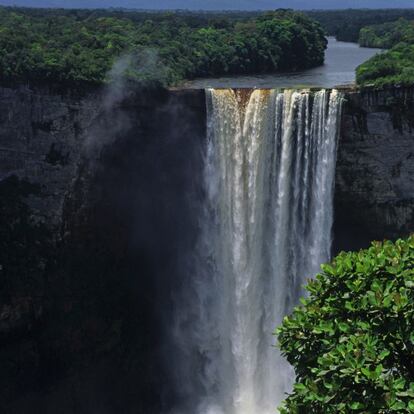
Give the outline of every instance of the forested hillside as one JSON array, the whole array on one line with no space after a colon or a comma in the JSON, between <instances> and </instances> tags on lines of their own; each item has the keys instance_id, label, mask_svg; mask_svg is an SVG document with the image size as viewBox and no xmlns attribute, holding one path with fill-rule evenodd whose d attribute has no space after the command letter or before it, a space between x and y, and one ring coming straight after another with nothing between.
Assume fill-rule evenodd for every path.
<instances>
[{"instance_id":1,"label":"forested hillside","mask_svg":"<svg viewBox=\"0 0 414 414\"><path fill-rule=\"evenodd\" d=\"M414 83L414 21L410 21L403 19L397 20L399 21L366 27L361 30L359 41L361 46L382 48L391 50L378 55L366 62L357 69L357 82L362 85L373 84L377 86L381 86L389 84L401 84L405 85Z\"/></svg>"},{"instance_id":2,"label":"forested hillside","mask_svg":"<svg viewBox=\"0 0 414 414\"><path fill-rule=\"evenodd\" d=\"M170 85L185 79L210 76L262 73L313 67L323 63L326 44L323 30L318 23L299 13L283 10L272 12L253 18L246 18L243 13L228 18L224 15L200 15L173 13L154 14L101 11L15 9L11 8L0 8L0 74L2 80L37 80L102 82L108 79L108 72L119 57L124 57L118 67L132 78L150 80Z\"/></svg>"},{"instance_id":3,"label":"forested hillside","mask_svg":"<svg viewBox=\"0 0 414 414\"><path fill-rule=\"evenodd\" d=\"M390 84L414 84L414 9L386 9L382 10L355 10L313 11L307 12L308 16L318 21L329 35L335 36L340 41L359 42L362 47L371 47L390 50L384 53L379 54L360 66L357 71L357 83L361 85L369 85L382 86Z\"/></svg>"},{"instance_id":4,"label":"forested hillside","mask_svg":"<svg viewBox=\"0 0 414 414\"><path fill-rule=\"evenodd\" d=\"M354 9L352 10L345 10L323 11L323 10L307 12L308 16L320 22L329 35L336 36L338 40L345 41L358 42L360 30L366 26L388 22L393 22L400 18L414 19L414 9L406 9L360 10Z\"/></svg>"},{"instance_id":5,"label":"forested hillside","mask_svg":"<svg viewBox=\"0 0 414 414\"><path fill-rule=\"evenodd\" d=\"M388 23L370 26L361 29L359 37L359 44L364 47L375 47L385 49L391 48L401 42L410 43L414 43L414 20L412 21L401 18L397 21Z\"/></svg>"}]
</instances>

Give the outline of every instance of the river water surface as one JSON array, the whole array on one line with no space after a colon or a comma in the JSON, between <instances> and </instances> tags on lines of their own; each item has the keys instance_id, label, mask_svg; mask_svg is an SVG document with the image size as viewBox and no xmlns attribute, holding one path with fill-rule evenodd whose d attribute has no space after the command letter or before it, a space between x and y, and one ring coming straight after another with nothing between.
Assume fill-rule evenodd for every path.
<instances>
[{"instance_id":1,"label":"river water surface","mask_svg":"<svg viewBox=\"0 0 414 414\"><path fill-rule=\"evenodd\" d=\"M209 88L274 88L285 87L290 88L311 87L332 88L336 86L349 85L355 83L355 71L358 66L381 51L379 49L367 48L361 48L358 44L338 41L333 37L328 37L328 47L325 58L325 64L319 67L299 72L265 75L228 77L201 79L187 82L183 87L200 89Z\"/></svg>"}]
</instances>

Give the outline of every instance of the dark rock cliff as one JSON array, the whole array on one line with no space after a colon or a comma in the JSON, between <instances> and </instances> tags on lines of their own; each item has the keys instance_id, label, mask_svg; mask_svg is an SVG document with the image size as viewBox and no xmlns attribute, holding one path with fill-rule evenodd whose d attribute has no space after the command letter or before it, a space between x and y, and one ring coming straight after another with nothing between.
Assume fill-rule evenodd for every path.
<instances>
[{"instance_id":1,"label":"dark rock cliff","mask_svg":"<svg viewBox=\"0 0 414 414\"><path fill-rule=\"evenodd\" d=\"M336 223L334 233L337 237L337 248L358 248L366 245L373 239L395 238L407 235L414 231L414 89L394 88L381 91L371 91L351 92L346 95L338 154L336 181L335 204Z\"/></svg>"},{"instance_id":2,"label":"dark rock cliff","mask_svg":"<svg viewBox=\"0 0 414 414\"><path fill-rule=\"evenodd\" d=\"M36 390L48 375L53 379L61 364L54 358L55 342L49 334L58 325L51 324L51 297L58 287L51 283L56 265L57 244L60 237L64 204L77 173L84 133L93 122L100 104L95 94L57 93L45 87L30 88L26 86L0 89L0 292L0 406L3 412L14 411L3 407L22 393Z\"/></svg>"},{"instance_id":3,"label":"dark rock cliff","mask_svg":"<svg viewBox=\"0 0 414 414\"><path fill-rule=\"evenodd\" d=\"M38 86L24 86L0 89L0 277L0 410L7 413L126 413L156 413L170 402L172 395L165 367L174 363L163 341L164 314L170 308L172 286L181 284L185 272L191 272L186 259L192 252L199 226L197 219L203 196L202 174L206 119L204 91L172 91L135 89L124 85L121 91L101 90L59 90ZM381 92L347 93L338 156L335 204L334 249L364 247L370 240L407 235L414 227L414 103L412 90L394 89Z\"/></svg>"},{"instance_id":4,"label":"dark rock cliff","mask_svg":"<svg viewBox=\"0 0 414 414\"><path fill-rule=\"evenodd\" d=\"M29 203L33 212L39 220L46 222L56 230L61 220L65 195L70 191L70 183L75 177L85 133L93 122L99 110L101 103L96 93L81 94L68 91L64 94L58 93L45 87L30 88L26 86L11 88L0 88L0 179L14 175L41 186L41 194L37 197L32 196Z\"/></svg>"},{"instance_id":5,"label":"dark rock cliff","mask_svg":"<svg viewBox=\"0 0 414 414\"><path fill-rule=\"evenodd\" d=\"M0 90L0 199L2 248L0 254L0 339L0 410L7 413L156 413L171 398L163 365L172 363L162 340L163 311L168 311L170 283L179 283L186 256L191 253L198 224L196 219L201 193L202 156L205 132L204 93L172 92L129 88L124 86L121 91L58 91L40 87L21 87Z\"/></svg>"}]
</instances>

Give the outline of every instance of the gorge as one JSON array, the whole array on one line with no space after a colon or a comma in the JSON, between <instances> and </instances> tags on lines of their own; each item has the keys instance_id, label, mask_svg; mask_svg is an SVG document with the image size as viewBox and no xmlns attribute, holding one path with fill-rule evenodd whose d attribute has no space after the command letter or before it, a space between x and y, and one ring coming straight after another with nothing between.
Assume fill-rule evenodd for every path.
<instances>
[{"instance_id":1,"label":"gorge","mask_svg":"<svg viewBox=\"0 0 414 414\"><path fill-rule=\"evenodd\" d=\"M237 404L237 388L248 398L252 384L221 378L233 390L224 398L211 379L217 369L233 375L223 364L237 367L244 382L253 363L224 353L195 380L187 376L210 353L215 353L216 328L231 335L231 327L249 326L250 333L239 346L260 349L268 345L250 343L272 310L260 315L260 323L250 319L250 313L241 312L240 325L230 323L235 305L241 309L248 304L234 300L223 302L221 294L230 286L201 284L198 259L211 257L210 263L234 275L238 266L248 266L240 287L261 268L273 267L272 260L258 261L259 249L250 238L262 233L281 234L271 229L282 223L265 211L274 204L273 212L293 217L300 204L288 204L269 191L271 181L283 185L282 172L272 177L264 175L264 163L275 163L272 154L284 136L319 135L311 127L329 107L328 101L343 96L344 102L339 129L333 225L333 250L365 247L370 240L407 235L413 227L414 215L413 173L414 165L412 138L414 97L412 88L391 88L380 91L300 92L253 91L249 100L239 92L240 103L232 91L175 90L164 91L124 89L121 98L103 106L111 95L106 91L16 85L0 89L1 187L14 175L39 186L37 193L24 197L36 222L43 223L51 234L55 253L36 277L13 284L2 304L0 329L3 340L1 367L5 374L1 404L11 412L25 412L34 405L44 413L115 412L163 412L170 407L202 403L185 397L196 388L206 395L208 389L213 400L204 399L206 405ZM210 186L205 187L206 165L214 172L234 171L234 182L244 167L235 159L228 165L215 153L224 136L231 151L242 137L239 104L247 105L244 129L269 140L262 148L245 148L252 158L242 158L253 165L255 187L230 185L227 191L222 178L209 177ZM329 240L308 240L300 236L303 222L290 222L290 246L311 251L315 242L321 258L309 264L312 268L329 255ZM218 216L223 225L240 227L239 239L216 243L206 240L206 230L214 238L221 236L217 223L203 228L204 216ZM201 312L198 302L218 301L226 310L217 327L215 315ZM261 225L253 226L225 206L231 201L243 217L253 212L243 197L251 190L249 200L259 206L252 219ZM257 370L258 379L268 376L277 382L278 366L271 363ZM188 336L188 318L205 318L203 331ZM263 112L273 107L281 128L277 133ZM289 287L292 303L284 301L284 311L296 300L301 279ZM253 279L253 286L264 295L272 295L272 290ZM332 103L324 121L339 119L332 110L340 107ZM265 253L276 241L271 237L266 237ZM298 111L281 115L282 106ZM329 205L322 204L314 213L322 213ZM198 348L204 336L208 349ZM319 225L329 227L329 214L322 214L328 221ZM239 404L255 404L254 400L240 400ZM233 393L235 401L222 401ZM193 294L182 297L187 287ZM277 351L266 348L276 359ZM278 267L278 277L287 277ZM294 123L302 128L288 129ZM268 338L272 344L271 325ZM333 173L332 163L326 172Z\"/></svg>"}]
</instances>

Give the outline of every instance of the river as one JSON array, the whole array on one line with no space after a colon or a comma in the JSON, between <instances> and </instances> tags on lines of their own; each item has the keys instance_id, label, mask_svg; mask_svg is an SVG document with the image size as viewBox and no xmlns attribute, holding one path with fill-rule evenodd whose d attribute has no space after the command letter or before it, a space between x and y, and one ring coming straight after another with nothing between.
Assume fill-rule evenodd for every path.
<instances>
[{"instance_id":1,"label":"river","mask_svg":"<svg viewBox=\"0 0 414 414\"><path fill-rule=\"evenodd\" d=\"M325 65L303 71L288 73L265 75L212 78L197 79L186 83L184 87L197 89L212 88L281 88L285 87L290 88L312 87L331 88L344 85L352 85L355 81L355 71L358 66L380 52L380 49L358 47L360 46L355 43L337 41L334 37L328 37L328 46L325 57Z\"/></svg>"}]
</instances>

